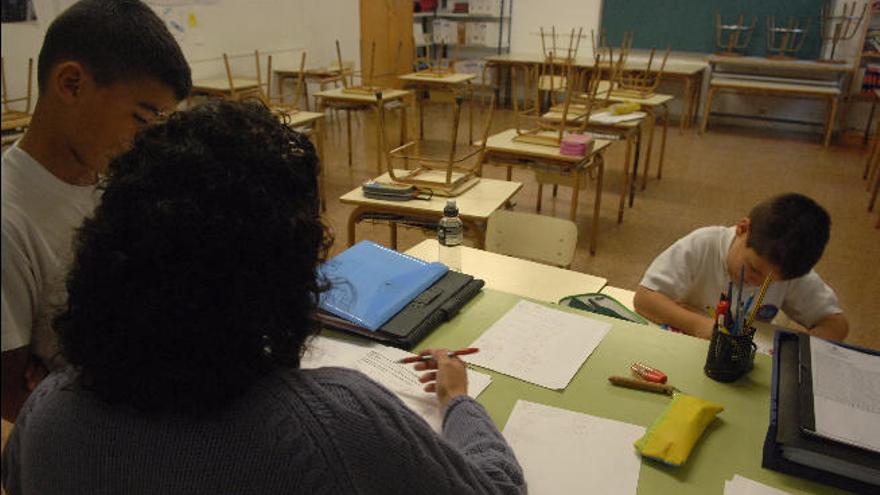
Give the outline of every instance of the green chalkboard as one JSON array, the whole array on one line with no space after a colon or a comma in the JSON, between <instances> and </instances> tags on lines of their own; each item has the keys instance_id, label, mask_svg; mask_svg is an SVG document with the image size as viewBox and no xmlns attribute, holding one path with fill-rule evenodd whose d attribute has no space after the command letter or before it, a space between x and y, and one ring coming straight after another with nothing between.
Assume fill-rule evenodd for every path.
<instances>
[{"instance_id":1,"label":"green chalkboard","mask_svg":"<svg viewBox=\"0 0 880 495\"><path fill-rule=\"evenodd\" d=\"M619 45L624 32L634 31L633 48L653 48L664 49L670 45L674 51L683 51L711 53L716 51L715 14L720 13L724 24L733 24L742 13L750 21L753 15L758 18L746 55L766 56L766 24L768 16L775 16L777 25L786 22L790 16L800 19L801 27L810 19L808 34L801 51L796 54L797 58L812 59L818 58L821 44L819 16L824 0L604 0L602 11L601 29L605 31L611 45Z\"/></svg>"}]
</instances>

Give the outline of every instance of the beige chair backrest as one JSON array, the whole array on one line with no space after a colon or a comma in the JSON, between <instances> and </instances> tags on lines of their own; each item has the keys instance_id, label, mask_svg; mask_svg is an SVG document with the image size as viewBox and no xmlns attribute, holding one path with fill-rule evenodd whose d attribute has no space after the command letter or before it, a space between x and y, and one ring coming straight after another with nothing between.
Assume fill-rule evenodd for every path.
<instances>
[{"instance_id":1,"label":"beige chair backrest","mask_svg":"<svg viewBox=\"0 0 880 495\"><path fill-rule=\"evenodd\" d=\"M576 223L565 219L529 213L498 210L488 218L485 247L487 251L493 252L567 268L573 262L578 236Z\"/></svg>"}]
</instances>

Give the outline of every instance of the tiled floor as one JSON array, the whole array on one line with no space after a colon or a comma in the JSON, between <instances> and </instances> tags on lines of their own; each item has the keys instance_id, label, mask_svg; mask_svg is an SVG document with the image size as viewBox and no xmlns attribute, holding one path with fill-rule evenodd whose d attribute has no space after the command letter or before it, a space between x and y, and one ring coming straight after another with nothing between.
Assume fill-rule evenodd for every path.
<instances>
[{"instance_id":1,"label":"tiled floor","mask_svg":"<svg viewBox=\"0 0 880 495\"><path fill-rule=\"evenodd\" d=\"M659 252L683 235L702 225L730 225L746 214L754 204L773 194L790 191L805 193L824 205L833 217L832 238L817 269L838 294L851 325L849 342L880 349L880 230L873 227L877 217L866 212L868 197L861 175L867 150L857 146L822 148L817 131L794 134L736 127L725 128L714 126L704 136L691 131L681 135L676 127L670 128L662 181L653 172L646 191L637 193L634 207L626 210L624 223L616 224L617 199L621 186L622 145L612 146L607 155L597 254L591 257L587 249L592 208L592 185L581 196L577 221L581 234L573 269L606 277L611 285L634 290L645 268ZM346 246L345 224L351 207L339 204L338 197L376 175L374 119L366 114L354 118L355 160L352 169L346 165L344 118L331 119L328 126L325 158L328 198L327 220L337 234L333 254ZM513 177L525 185L515 198L516 210L534 212L537 187L531 172L518 170ZM446 137L451 113L444 105L433 105L428 108L425 125L429 137ZM562 187L556 199L545 188L543 214L567 218L570 190ZM360 224L357 237L388 243L388 226L380 224ZM401 229L399 249L404 250L430 234L413 229ZM513 126L510 110L498 110L492 130L499 131ZM504 169L488 167L485 176L504 179ZM389 122L388 137L397 136L397 120Z\"/></svg>"}]
</instances>

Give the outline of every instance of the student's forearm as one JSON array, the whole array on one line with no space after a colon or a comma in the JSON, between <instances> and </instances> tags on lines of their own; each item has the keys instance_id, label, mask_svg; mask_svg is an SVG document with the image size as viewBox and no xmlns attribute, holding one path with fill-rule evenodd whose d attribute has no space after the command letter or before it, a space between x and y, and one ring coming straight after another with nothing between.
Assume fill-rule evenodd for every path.
<instances>
[{"instance_id":1,"label":"student's forearm","mask_svg":"<svg viewBox=\"0 0 880 495\"><path fill-rule=\"evenodd\" d=\"M833 314L823 318L807 332L813 335L829 340L840 341L844 340L848 333L848 321L843 314Z\"/></svg>"},{"instance_id":2,"label":"student's forearm","mask_svg":"<svg viewBox=\"0 0 880 495\"><path fill-rule=\"evenodd\" d=\"M707 339L711 337L713 323L711 319L707 317L684 308L667 296L659 292L641 286L637 289L634 301L634 305L637 312L645 316L656 323L668 325L679 329L688 334Z\"/></svg>"}]
</instances>

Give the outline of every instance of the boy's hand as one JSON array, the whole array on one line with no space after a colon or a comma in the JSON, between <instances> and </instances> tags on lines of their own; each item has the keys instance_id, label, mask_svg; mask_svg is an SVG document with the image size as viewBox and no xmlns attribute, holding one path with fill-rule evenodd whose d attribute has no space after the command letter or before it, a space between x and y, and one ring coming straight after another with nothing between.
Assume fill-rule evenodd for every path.
<instances>
[{"instance_id":1,"label":"boy's hand","mask_svg":"<svg viewBox=\"0 0 880 495\"><path fill-rule=\"evenodd\" d=\"M698 337L703 338L709 340L712 338L714 323L710 318L703 317L694 325L692 335Z\"/></svg>"},{"instance_id":2,"label":"boy's hand","mask_svg":"<svg viewBox=\"0 0 880 495\"><path fill-rule=\"evenodd\" d=\"M428 349L418 353L423 355L428 354L432 355L433 359L416 363L414 367L416 371L435 370L426 372L420 377L419 381L426 384L424 388L425 392L435 392L442 409L446 407L450 400L458 396L467 394L467 377L465 364L457 357L448 357L448 349Z\"/></svg>"}]
</instances>

